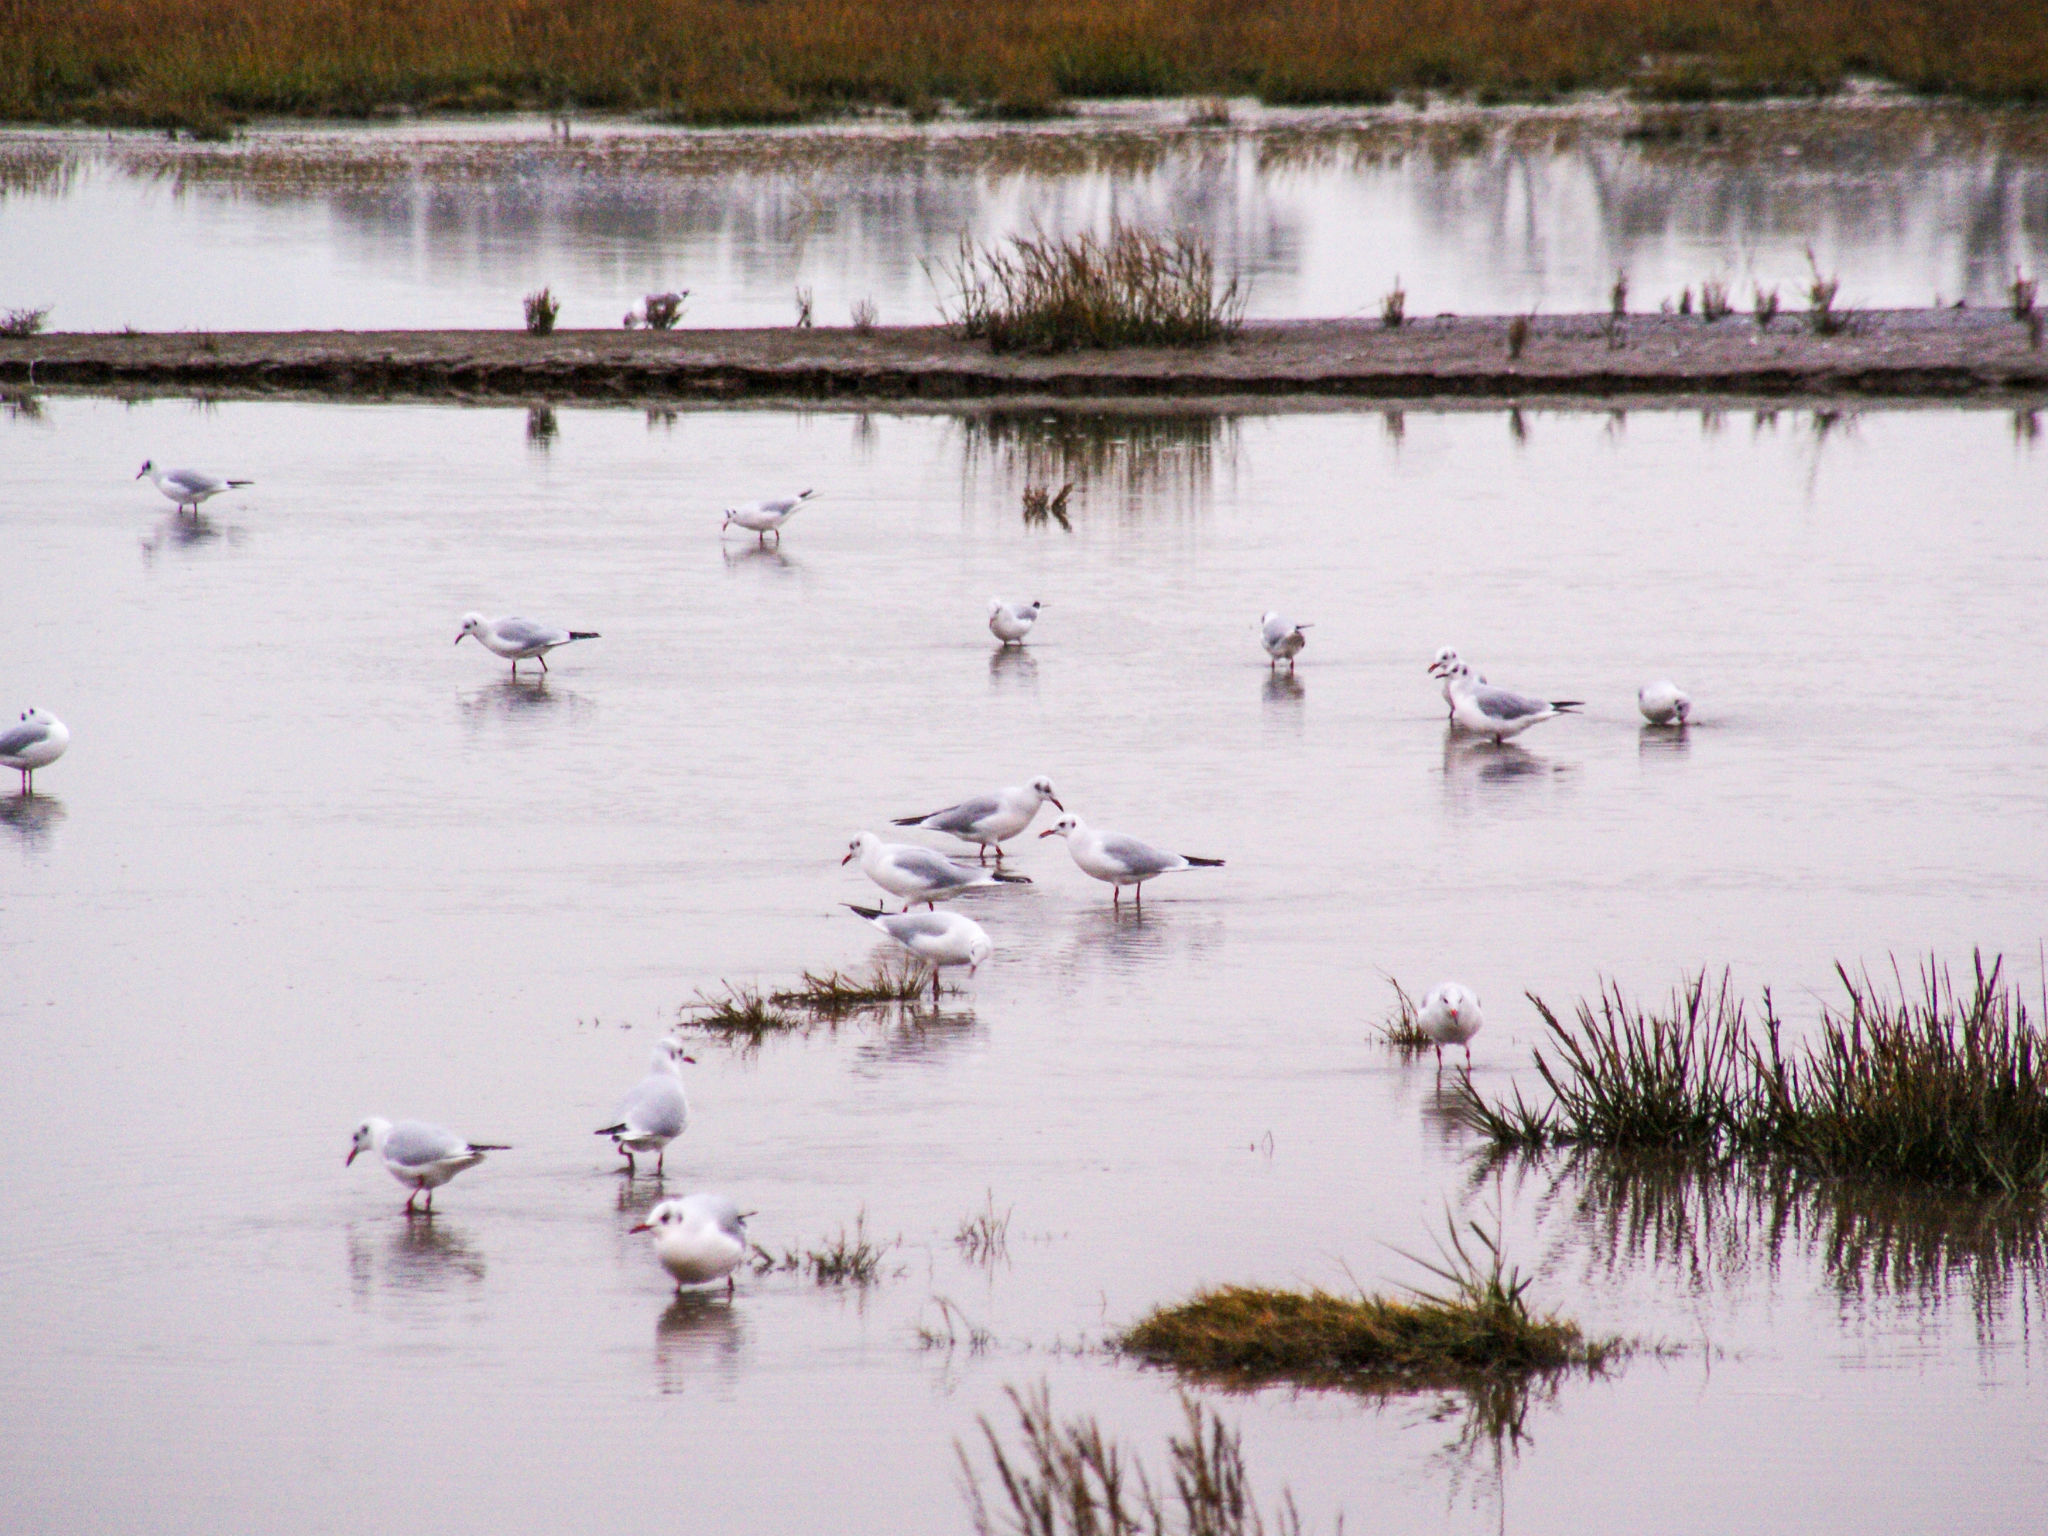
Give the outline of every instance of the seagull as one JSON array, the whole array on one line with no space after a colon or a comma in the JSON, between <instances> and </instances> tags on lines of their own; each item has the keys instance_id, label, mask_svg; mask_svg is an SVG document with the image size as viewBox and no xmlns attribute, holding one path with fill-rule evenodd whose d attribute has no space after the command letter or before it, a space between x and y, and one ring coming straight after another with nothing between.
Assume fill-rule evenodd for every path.
<instances>
[{"instance_id":1,"label":"seagull","mask_svg":"<svg viewBox=\"0 0 2048 1536\"><path fill-rule=\"evenodd\" d=\"M1044 604L1039 599L1023 605L1013 605L995 597L990 604L989 628L1005 646L1021 644L1032 628Z\"/></svg>"},{"instance_id":2,"label":"seagull","mask_svg":"<svg viewBox=\"0 0 2048 1536\"><path fill-rule=\"evenodd\" d=\"M1546 701L1478 683L1466 662L1453 662L1445 671L1453 705L1453 721L1470 732L1492 736L1497 744L1543 721L1576 710L1583 701L1565 700Z\"/></svg>"},{"instance_id":3,"label":"seagull","mask_svg":"<svg viewBox=\"0 0 2048 1536\"><path fill-rule=\"evenodd\" d=\"M956 862L931 849L912 844L889 843L864 830L853 839L840 865L859 858L861 871L874 883L906 902L906 912L915 900L925 900L929 908L935 896L1000 883L1031 883L1028 877Z\"/></svg>"},{"instance_id":4,"label":"seagull","mask_svg":"<svg viewBox=\"0 0 2048 1536\"><path fill-rule=\"evenodd\" d=\"M621 1101L616 1122L594 1132L598 1135L611 1137L617 1150L625 1157L629 1178L638 1173L634 1160L635 1152L657 1152L656 1178L662 1177L666 1146L685 1131L688 1121L688 1106L680 1072L680 1064L696 1064L676 1039L663 1039L655 1050L648 1074Z\"/></svg>"},{"instance_id":5,"label":"seagull","mask_svg":"<svg viewBox=\"0 0 2048 1536\"><path fill-rule=\"evenodd\" d=\"M816 494L814 490L807 489L791 497L759 501L726 508L721 531L735 523L748 530L757 532L758 542L765 544L765 534L770 531L776 532L779 545L782 525Z\"/></svg>"},{"instance_id":6,"label":"seagull","mask_svg":"<svg viewBox=\"0 0 2048 1536\"><path fill-rule=\"evenodd\" d=\"M933 968L934 1002L939 1000L939 972L947 966L967 965L971 974L992 951L993 944L985 930L976 922L954 911L892 914L848 903L849 909L918 958L929 962Z\"/></svg>"},{"instance_id":7,"label":"seagull","mask_svg":"<svg viewBox=\"0 0 2048 1536\"><path fill-rule=\"evenodd\" d=\"M515 678L520 659L538 659L544 674L548 670L544 656L551 650L575 641L599 638L598 632L577 632L545 625L520 617L507 617L492 620L472 611L464 616L460 631L454 643L459 644L462 638L473 637L486 648L501 657L510 659Z\"/></svg>"},{"instance_id":8,"label":"seagull","mask_svg":"<svg viewBox=\"0 0 2048 1536\"><path fill-rule=\"evenodd\" d=\"M701 1193L660 1202L647 1213L647 1219L629 1229L631 1233L652 1232L655 1258L677 1283L678 1294L684 1286L707 1284L725 1278L729 1297L734 1289L733 1273L748 1252L744 1216L733 1201L721 1194Z\"/></svg>"},{"instance_id":9,"label":"seagull","mask_svg":"<svg viewBox=\"0 0 2048 1536\"><path fill-rule=\"evenodd\" d=\"M1419 1028L1434 1046L1440 1072L1442 1048L1447 1045L1460 1046L1465 1049L1468 1072L1470 1067L1469 1041L1482 1027L1483 1020L1478 997L1471 990L1456 982L1445 982L1433 989L1424 1000L1417 1018Z\"/></svg>"},{"instance_id":10,"label":"seagull","mask_svg":"<svg viewBox=\"0 0 2048 1536\"><path fill-rule=\"evenodd\" d=\"M1455 718L1455 702L1452 696L1450 668L1460 663L1461 659L1458 652L1449 645L1439 649L1428 668L1429 675L1442 678L1442 694L1447 706L1448 718ZM1475 680L1482 685L1487 681L1484 676L1474 673Z\"/></svg>"},{"instance_id":11,"label":"seagull","mask_svg":"<svg viewBox=\"0 0 2048 1536\"><path fill-rule=\"evenodd\" d=\"M1642 685L1638 692L1638 707L1645 719L1652 724L1684 726L1688 724L1692 705L1689 697L1667 678Z\"/></svg>"},{"instance_id":12,"label":"seagull","mask_svg":"<svg viewBox=\"0 0 2048 1536\"><path fill-rule=\"evenodd\" d=\"M985 863L988 848L994 846L999 864L1003 856L1001 844L1024 830L1047 799L1064 811L1049 779L1041 775L1024 786L1006 787L930 814L893 819L892 825L944 832L981 846L981 861Z\"/></svg>"},{"instance_id":13,"label":"seagull","mask_svg":"<svg viewBox=\"0 0 2048 1536\"><path fill-rule=\"evenodd\" d=\"M379 1153L392 1177L413 1190L405 1208L411 1214L421 1192L427 1193L426 1212L432 1211L432 1190L450 1181L455 1175L482 1162L487 1152L511 1149L506 1145L471 1143L441 1127L414 1121L393 1122L373 1115L357 1125L345 1166L367 1149Z\"/></svg>"},{"instance_id":14,"label":"seagull","mask_svg":"<svg viewBox=\"0 0 2048 1536\"><path fill-rule=\"evenodd\" d=\"M1306 638L1302 631L1313 624L1291 624L1279 611L1268 611L1261 618L1261 637L1264 648L1269 656L1269 671L1281 659L1288 660L1291 672L1295 664L1295 659L1306 644Z\"/></svg>"},{"instance_id":15,"label":"seagull","mask_svg":"<svg viewBox=\"0 0 2048 1536\"><path fill-rule=\"evenodd\" d=\"M1113 906L1119 904L1121 886L1136 886L1135 900L1141 905L1143 883L1162 874L1196 868L1222 867L1224 860L1180 855L1161 850L1131 837L1088 828L1078 816L1066 815L1039 835L1064 837L1076 864L1090 876L1113 884Z\"/></svg>"},{"instance_id":16,"label":"seagull","mask_svg":"<svg viewBox=\"0 0 2048 1536\"><path fill-rule=\"evenodd\" d=\"M17 770L21 775L21 794L33 794L33 772L56 761L68 748L70 733L63 723L47 711L32 706L21 713L17 723L0 732L0 766Z\"/></svg>"},{"instance_id":17,"label":"seagull","mask_svg":"<svg viewBox=\"0 0 2048 1536\"><path fill-rule=\"evenodd\" d=\"M254 483L249 480L228 480L191 469L162 470L155 467L152 461L145 460L135 478L149 477L162 495L172 500L180 511L189 508L196 517L200 503L229 489L242 488Z\"/></svg>"}]
</instances>

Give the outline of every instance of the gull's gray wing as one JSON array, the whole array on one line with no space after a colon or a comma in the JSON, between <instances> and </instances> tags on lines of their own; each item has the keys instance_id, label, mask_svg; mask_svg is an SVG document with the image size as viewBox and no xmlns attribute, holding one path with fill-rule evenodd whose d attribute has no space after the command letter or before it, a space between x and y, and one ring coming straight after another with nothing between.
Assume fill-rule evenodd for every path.
<instances>
[{"instance_id":1,"label":"gull's gray wing","mask_svg":"<svg viewBox=\"0 0 2048 1536\"><path fill-rule=\"evenodd\" d=\"M761 511L774 515L786 515L802 504L801 498L788 497L762 501L759 505Z\"/></svg>"},{"instance_id":2,"label":"gull's gray wing","mask_svg":"<svg viewBox=\"0 0 2048 1536\"><path fill-rule=\"evenodd\" d=\"M1109 833L1101 839L1101 850L1133 874L1154 875L1176 867L1182 863L1181 857L1153 847L1133 838Z\"/></svg>"},{"instance_id":3,"label":"gull's gray wing","mask_svg":"<svg viewBox=\"0 0 2048 1536\"><path fill-rule=\"evenodd\" d=\"M1001 799L993 794L975 797L926 817L918 824L929 829L955 833L971 832L1001 811Z\"/></svg>"},{"instance_id":4,"label":"gull's gray wing","mask_svg":"<svg viewBox=\"0 0 2048 1536\"><path fill-rule=\"evenodd\" d=\"M498 621L495 627L498 637L506 643L524 647L540 645L558 645L566 643L570 637L567 631L519 617L510 617Z\"/></svg>"},{"instance_id":5,"label":"gull's gray wing","mask_svg":"<svg viewBox=\"0 0 2048 1536\"><path fill-rule=\"evenodd\" d=\"M1265 623L1262 632L1264 641L1268 646L1278 644L1293 631L1294 626L1286 621L1283 615Z\"/></svg>"},{"instance_id":6,"label":"gull's gray wing","mask_svg":"<svg viewBox=\"0 0 2048 1536\"><path fill-rule=\"evenodd\" d=\"M170 471L165 476L166 483L191 492L214 492L228 488L226 481L204 473L188 469Z\"/></svg>"},{"instance_id":7,"label":"gull's gray wing","mask_svg":"<svg viewBox=\"0 0 2048 1536\"><path fill-rule=\"evenodd\" d=\"M0 756L16 755L46 740L51 732L45 722L19 722L0 736Z\"/></svg>"},{"instance_id":8,"label":"gull's gray wing","mask_svg":"<svg viewBox=\"0 0 2048 1536\"><path fill-rule=\"evenodd\" d=\"M1547 701L1536 699L1501 688L1481 687L1474 691L1473 698L1480 711L1490 719L1506 722L1549 711L1552 707Z\"/></svg>"},{"instance_id":9,"label":"gull's gray wing","mask_svg":"<svg viewBox=\"0 0 2048 1536\"><path fill-rule=\"evenodd\" d=\"M918 937L940 938L950 933L952 926L950 914L928 912L892 915L878 919L878 925L895 939L906 944Z\"/></svg>"},{"instance_id":10,"label":"gull's gray wing","mask_svg":"<svg viewBox=\"0 0 2048 1536\"><path fill-rule=\"evenodd\" d=\"M687 1198L686 1203L715 1223L719 1228L736 1241L745 1242L744 1217L730 1198L720 1194L699 1194Z\"/></svg>"},{"instance_id":11,"label":"gull's gray wing","mask_svg":"<svg viewBox=\"0 0 2048 1536\"><path fill-rule=\"evenodd\" d=\"M652 1074L630 1091L620 1105L619 1117L631 1131L674 1137L682 1134L687 1125L687 1103L681 1083L671 1073Z\"/></svg>"},{"instance_id":12,"label":"gull's gray wing","mask_svg":"<svg viewBox=\"0 0 2048 1536\"><path fill-rule=\"evenodd\" d=\"M913 849L895 855L892 861L906 873L932 886L954 886L979 882L983 877L983 871L959 865L932 850Z\"/></svg>"},{"instance_id":13,"label":"gull's gray wing","mask_svg":"<svg viewBox=\"0 0 2048 1536\"><path fill-rule=\"evenodd\" d=\"M418 1122L401 1122L394 1125L386 1137L383 1153L386 1159L408 1168L417 1168L464 1155L469 1149L466 1141L443 1128Z\"/></svg>"}]
</instances>

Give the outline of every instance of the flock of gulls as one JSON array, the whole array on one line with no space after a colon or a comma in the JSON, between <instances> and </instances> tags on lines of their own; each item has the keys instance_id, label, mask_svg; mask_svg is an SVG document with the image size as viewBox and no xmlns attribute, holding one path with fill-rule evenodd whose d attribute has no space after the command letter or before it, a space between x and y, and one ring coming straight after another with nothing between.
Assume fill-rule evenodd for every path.
<instances>
[{"instance_id":1,"label":"flock of gulls","mask_svg":"<svg viewBox=\"0 0 2048 1536\"><path fill-rule=\"evenodd\" d=\"M891 825L952 837L977 849L976 863L964 863L923 844L892 842L865 830L852 839L843 858L882 891L904 903L900 912L848 903L850 910L931 970L935 1002L943 969L965 966L971 974L995 949L987 931L970 917L936 904L962 891L1030 881L1004 868L1004 844L1025 832L1048 802L1061 814L1038 837L1061 837L1080 871L1111 886L1113 907L1129 887L1138 906L1145 883L1168 874L1222 867L1224 860L1170 852L1128 835L1091 826L1064 806L1044 776L932 811L896 818ZM747 1254L746 1215L724 1194L700 1193L658 1202L631 1231L652 1233L653 1255L679 1288L727 1282ZM407 1214L432 1212L433 1191L507 1145L469 1141L437 1125L370 1116L356 1125L346 1163L372 1152L408 1191ZM690 1115L680 1067L693 1063L678 1040L666 1039L656 1048L648 1073L622 1100L613 1122L596 1130L622 1154L628 1175L638 1173L636 1158L651 1155L659 1178L667 1146L686 1130ZM1580 708L1583 701L1541 698L1492 685L1448 646L1428 662L1456 728L1498 743ZM599 632L471 613L464 616L455 643L471 638L513 667L533 660L545 675L549 651L599 637ZM20 772L22 795L33 795L33 774L60 759L70 743L69 729L49 711L31 707L0 734L0 765ZM1483 1022L1480 999L1460 982L1445 982L1426 994L1416 1024L1441 1058L1445 1046L1469 1049ZM146 460L140 471L184 516L214 496L252 484L187 469L162 470ZM780 543L783 527L816 493L808 491L727 508L720 531L735 526ZM1682 729L1692 721L1692 700L1672 682L1658 679L1638 689L1638 709L1651 725ZM1311 626L1270 610L1257 623L1269 667L1296 666ZM1004 648L1024 645L1045 605L997 600L990 604L988 628Z\"/></svg>"}]
</instances>

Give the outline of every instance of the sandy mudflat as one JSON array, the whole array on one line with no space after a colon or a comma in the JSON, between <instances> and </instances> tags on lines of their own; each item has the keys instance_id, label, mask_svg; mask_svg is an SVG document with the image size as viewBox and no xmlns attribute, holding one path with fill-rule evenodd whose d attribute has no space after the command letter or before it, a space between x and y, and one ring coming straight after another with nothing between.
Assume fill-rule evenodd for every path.
<instances>
[{"instance_id":1,"label":"sandy mudflat","mask_svg":"<svg viewBox=\"0 0 2048 1536\"><path fill-rule=\"evenodd\" d=\"M1397 400L1720 395L1766 397L2033 397L2048 392L2048 349L2033 345L2027 328L2004 312L1915 310L1864 313L1842 335L1816 336L1799 316L1780 316L1766 332L1739 314L1709 325L1694 317L1634 316L1612 337L1605 316L1537 317L1520 359L1508 358L1509 317L1433 317L1393 330L1362 320L1251 324L1231 342L1200 349L1134 349L1041 356L998 356L939 327L884 329L865 336L839 330L574 331L536 338L517 331L63 334L0 342L0 382L16 385L360 396L434 396L575 399L674 397L707 399L856 397L937 401L1016 397L1345 396Z\"/></svg>"}]
</instances>

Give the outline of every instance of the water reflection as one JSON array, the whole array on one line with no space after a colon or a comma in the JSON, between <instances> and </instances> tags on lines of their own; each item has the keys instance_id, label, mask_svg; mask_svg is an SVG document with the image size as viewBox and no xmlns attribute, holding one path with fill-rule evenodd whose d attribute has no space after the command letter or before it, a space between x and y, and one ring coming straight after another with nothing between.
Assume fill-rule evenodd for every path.
<instances>
[{"instance_id":1,"label":"water reflection","mask_svg":"<svg viewBox=\"0 0 2048 1536\"><path fill-rule=\"evenodd\" d=\"M691 1380L713 1372L722 1383L735 1380L745 1346L745 1329L739 1313L721 1288L716 1293L686 1292L676 1294L656 1322L654 1360L657 1391L664 1396L682 1393Z\"/></svg>"},{"instance_id":2,"label":"water reflection","mask_svg":"<svg viewBox=\"0 0 2048 1536\"><path fill-rule=\"evenodd\" d=\"M476 1284L485 1277L485 1259L469 1240L466 1230L443 1216L420 1211L394 1218L395 1226L380 1243L375 1235L377 1227L351 1227L348 1240L351 1287L359 1302L366 1301L378 1285L400 1294L422 1294L448 1290L456 1284Z\"/></svg>"},{"instance_id":3,"label":"water reflection","mask_svg":"<svg viewBox=\"0 0 2048 1536\"><path fill-rule=\"evenodd\" d=\"M992 691L1000 691L1007 688L1027 693L1035 692L1037 686L1038 662L1026 646L1000 646L991 652L988 669Z\"/></svg>"},{"instance_id":4,"label":"water reflection","mask_svg":"<svg viewBox=\"0 0 2048 1536\"><path fill-rule=\"evenodd\" d=\"M728 571L752 570L765 573L786 574L800 573L804 568L802 562L785 554L779 542L772 545L757 540L754 544L721 542L720 549L724 564Z\"/></svg>"},{"instance_id":5,"label":"water reflection","mask_svg":"<svg viewBox=\"0 0 2048 1536\"><path fill-rule=\"evenodd\" d=\"M459 697L457 706L466 723L476 728L494 720L518 722L553 716L573 718L596 709L593 701L575 691L553 685L545 674L536 677L504 678Z\"/></svg>"},{"instance_id":6,"label":"water reflection","mask_svg":"<svg viewBox=\"0 0 2048 1536\"><path fill-rule=\"evenodd\" d=\"M1683 724L1644 724L1639 731L1638 740L1639 761L1683 759L1689 755L1691 748L1691 728Z\"/></svg>"},{"instance_id":7,"label":"water reflection","mask_svg":"<svg viewBox=\"0 0 2048 1536\"><path fill-rule=\"evenodd\" d=\"M174 511L160 518L139 541L145 565L152 563L158 554L168 550L194 550L222 542L238 545L246 541L247 529L239 525L221 523L201 512L188 514Z\"/></svg>"},{"instance_id":8,"label":"water reflection","mask_svg":"<svg viewBox=\"0 0 2048 1536\"><path fill-rule=\"evenodd\" d=\"M1082 514L1090 504L1090 491L1135 512L1162 498L1177 511L1206 509L1218 467L1234 469L1241 441L1238 419L1214 411L1032 408L972 411L957 418L963 476L972 484L986 467L1001 482L1005 502L1021 497L1024 487L1073 484Z\"/></svg>"},{"instance_id":9,"label":"water reflection","mask_svg":"<svg viewBox=\"0 0 2048 1536\"><path fill-rule=\"evenodd\" d=\"M25 849L34 849L43 845L67 814L62 801L43 793L28 794L9 794L0 799L0 824L17 837Z\"/></svg>"},{"instance_id":10,"label":"water reflection","mask_svg":"<svg viewBox=\"0 0 2048 1536\"><path fill-rule=\"evenodd\" d=\"M1268 727L1283 730L1295 735L1302 734L1305 722L1305 687L1292 670L1284 674L1270 668L1261 688L1264 721Z\"/></svg>"},{"instance_id":11,"label":"water reflection","mask_svg":"<svg viewBox=\"0 0 2048 1536\"><path fill-rule=\"evenodd\" d=\"M528 408L525 429L525 436L529 449L544 454L549 451L559 431L556 413L551 404L538 404Z\"/></svg>"},{"instance_id":12,"label":"water reflection","mask_svg":"<svg viewBox=\"0 0 2048 1536\"><path fill-rule=\"evenodd\" d=\"M1570 770L1511 741L1497 743L1490 738L1474 736L1453 724L1445 728L1442 753L1442 769L1447 797L1454 805L1470 804L1483 797L1499 797L1533 785L1545 783Z\"/></svg>"},{"instance_id":13,"label":"water reflection","mask_svg":"<svg viewBox=\"0 0 2048 1536\"><path fill-rule=\"evenodd\" d=\"M862 1011L881 1028L863 1041L855 1053L857 1066L866 1070L886 1064L918 1063L934 1066L985 1031L971 1006L901 1003Z\"/></svg>"},{"instance_id":14,"label":"water reflection","mask_svg":"<svg viewBox=\"0 0 2048 1536\"><path fill-rule=\"evenodd\" d=\"M33 423L41 421L44 415L43 397L32 391L0 391L0 411L7 419Z\"/></svg>"}]
</instances>

